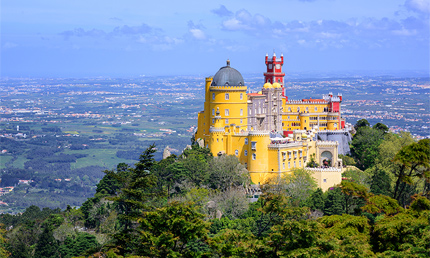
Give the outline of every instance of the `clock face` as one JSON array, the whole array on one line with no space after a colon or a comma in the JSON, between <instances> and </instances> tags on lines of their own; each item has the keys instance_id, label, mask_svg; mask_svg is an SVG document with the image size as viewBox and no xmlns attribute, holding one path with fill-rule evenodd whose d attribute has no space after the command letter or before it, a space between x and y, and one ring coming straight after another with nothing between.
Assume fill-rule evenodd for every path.
<instances>
[{"instance_id":1,"label":"clock face","mask_svg":"<svg viewBox=\"0 0 430 258\"><path fill-rule=\"evenodd\" d=\"M277 64L276 67L276 69L280 69L280 64Z\"/></svg>"}]
</instances>

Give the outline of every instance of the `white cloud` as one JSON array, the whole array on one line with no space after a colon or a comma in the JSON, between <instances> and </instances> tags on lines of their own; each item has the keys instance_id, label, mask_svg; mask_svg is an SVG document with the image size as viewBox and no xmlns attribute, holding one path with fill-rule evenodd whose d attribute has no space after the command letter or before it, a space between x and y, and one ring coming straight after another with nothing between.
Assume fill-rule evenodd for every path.
<instances>
[{"instance_id":1,"label":"white cloud","mask_svg":"<svg viewBox=\"0 0 430 258\"><path fill-rule=\"evenodd\" d=\"M406 0L405 5L407 9L418 12L430 14L430 1L428 0Z\"/></svg>"},{"instance_id":2,"label":"white cloud","mask_svg":"<svg viewBox=\"0 0 430 258\"><path fill-rule=\"evenodd\" d=\"M14 48L18 46L16 43L10 42L6 42L3 44L3 48L5 49L9 49Z\"/></svg>"},{"instance_id":3,"label":"white cloud","mask_svg":"<svg viewBox=\"0 0 430 258\"><path fill-rule=\"evenodd\" d=\"M199 40L203 40L206 39L205 33L200 29L194 28L189 30L193 37Z\"/></svg>"}]
</instances>

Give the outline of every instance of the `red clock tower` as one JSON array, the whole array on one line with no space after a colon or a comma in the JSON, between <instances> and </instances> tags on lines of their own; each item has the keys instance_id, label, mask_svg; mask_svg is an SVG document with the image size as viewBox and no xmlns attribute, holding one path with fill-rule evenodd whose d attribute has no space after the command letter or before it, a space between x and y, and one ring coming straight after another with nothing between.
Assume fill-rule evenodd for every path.
<instances>
[{"instance_id":1,"label":"red clock tower","mask_svg":"<svg viewBox=\"0 0 430 258\"><path fill-rule=\"evenodd\" d=\"M284 90L284 79L285 73L282 72L282 67L284 62L283 55L282 53L280 58L276 58L275 52L270 60L267 53L265 59L265 63L267 67L267 71L268 72L264 73L265 79L265 83L279 83L283 89L283 95L285 95Z\"/></svg>"}]
</instances>

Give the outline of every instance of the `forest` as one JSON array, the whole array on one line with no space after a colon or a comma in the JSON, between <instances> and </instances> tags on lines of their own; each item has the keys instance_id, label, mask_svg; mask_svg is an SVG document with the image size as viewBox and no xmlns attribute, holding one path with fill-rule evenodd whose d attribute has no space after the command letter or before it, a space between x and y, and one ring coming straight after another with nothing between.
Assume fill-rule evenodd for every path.
<instances>
[{"instance_id":1,"label":"forest","mask_svg":"<svg viewBox=\"0 0 430 258\"><path fill-rule=\"evenodd\" d=\"M173 155L159 161L154 160L155 145L148 146L133 166L123 163L118 164L116 170L104 170L104 177L98 182L95 195L89 198L78 208L70 205L65 209L42 208L32 205L19 215L0 214L0 257L67 257L246 257L430 257L430 139L416 141L407 133L395 134L388 132L388 128L380 123L371 126L365 119L357 121L353 138L350 144L351 155L341 157L349 169L344 172L342 183L324 192L319 188L307 170L297 169L293 173L261 185L261 194L256 202L249 202L255 196L248 172L235 156L212 156L209 150L194 144L179 156Z\"/></svg>"}]
</instances>

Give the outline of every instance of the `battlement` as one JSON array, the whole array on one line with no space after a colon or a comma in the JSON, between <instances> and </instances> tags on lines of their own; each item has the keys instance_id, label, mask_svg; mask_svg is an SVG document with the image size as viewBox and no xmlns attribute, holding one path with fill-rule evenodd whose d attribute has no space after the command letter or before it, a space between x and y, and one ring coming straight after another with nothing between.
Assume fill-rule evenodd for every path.
<instances>
[{"instance_id":1,"label":"battlement","mask_svg":"<svg viewBox=\"0 0 430 258\"><path fill-rule=\"evenodd\" d=\"M338 146L338 142L336 141L317 141L316 144L317 146L322 147L326 147L330 146L330 147L334 146Z\"/></svg>"},{"instance_id":2,"label":"battlement","mask_svg":"<svg viewBox=\"0 0 430 258\"><path fill-rule=\"evenodd\" d=\"M268 131L259 130L255 130L253 131L249 131L249 136L269 136L270 134L270 132Z\"/></svg>"},{"instance_id":3,"label":"battlement","mask_svg":"<svg viewBox=\"0 0 430 258\"><path fill-rule=\"evenodd\" d=\"M224 133L225 131L225 129L223 128L211 127L210 129L209 127L209 132L212 133Z\"/></svg>"},{"instance_id":4,"label":"battlement","mask_svg":"<svg viewBox=\"0 0 430 258\"><path fill-rule=\"evenodd\" d=\"M327 101L322 101L314 100L310 101L296 100L289 100L285 102L287 103L285 104L327 104Z\"/></svg>"},{"instance_id":5,"label":"battlement","mask_svg":"<svg viewBox=\"0 0 430 258\"><path fill-rule=\"evenodd\" d=\"M349 133L349 130L344 129L340 129L338 130L327 130L319 131L316 133L327 134L342 134Z\"/></svg>"},{"instance_id":6,"label":"battlement","mask_svg":"<svg viewBox=\"0 0 430 258\"><path fill-rule=\"evenodd\" d=\"M322 168L311 168L307 167L304 169L315 173L333 172L337 172L340 173L343 171L339 168L332 167Z\"/></svg>"},{"instance_id":7,"label":"battlement","mask_svg":"<svg viewBox=\"0 0 430 258\"><path fill-rule=\"evenodd\" d=\"M275 149L281 148L285 148L302 147L303 145L303 143L301 142L292 142L288 143L277 143L269 144L268 147L270 149L272 149L277 148Z\"/></svg>"},{"instance_id":8,"label":"battlement","mask_svg":"<svg viewBox=\"0 0 430 258\"><path fill-rule=\"evenodd\" d=\"M241 85L228 85L219 86L211 85L210 88L211 91L245 91L247 90L247 86Z\"/></svg>"}]
</instances>

